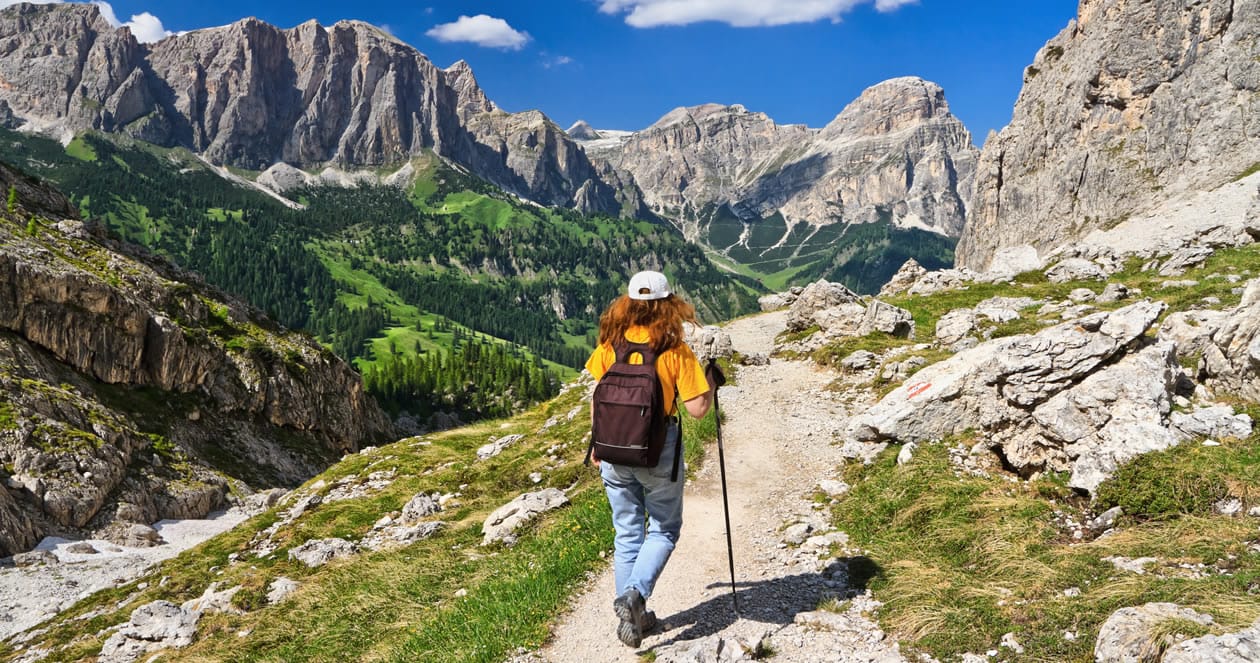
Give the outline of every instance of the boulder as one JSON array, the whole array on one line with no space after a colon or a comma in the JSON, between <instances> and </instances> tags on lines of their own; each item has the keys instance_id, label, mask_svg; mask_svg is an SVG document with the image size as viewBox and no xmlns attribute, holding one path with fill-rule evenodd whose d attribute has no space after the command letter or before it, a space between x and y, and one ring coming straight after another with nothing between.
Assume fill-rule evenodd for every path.
<instances>
[{"instance_id":1,"label":"boulder","mask_svg":"<svg viewBox=\"0 0 1260 663\"><path fill-rule=\"evenodd\" d=\"M1201 245L1192 245L1177 249L1161 266L1158 273L1162 276L1178 276L1183 274L1186 270L1199 265L1206 261L1215 251L1210 247Z\"/></svg>"},{"instance_id":2,"label":"boulder","mask_svg":"<svg viewBox=\"0 0 1260 663\"><path fill-rule=\"evenodd\" d=\"M973 332L976 328L976 316L973 309L958 309L948 312L938 320L936 327L935 334L938 344L947 347L952 346Z\"/></svg>"},{"instance_id":3,"label":"boulder","mask_svg":"<svg viewBox=\"0 0 1260 663\"><path fill-rule=\"evenodd\" d=\"M841 362L841 367L850 370L864 370L870 368L876 364L877 360L877 356L872 352L864 350L858 350L845 357Z\"/></svg>"},{"instance_id":4,"label":"boulder","mask_svg":"<svg viewBox=\"0 0 1260 663\"><path fill-rule=\"evenodd\" d=\"M1260 619L1248 628L1238 632L1221 635L1208 635L1184 641L1167 649L1161 663L1232 663L1250 661L1260 661Z\"/></svg>"},{"instance_id":5,"label":"boulder","mask_svg":"<svg viewBox=\"0 0 1260 663\"><path fill-rule=\"evenodd\" d=\"M1155 627L1169 620L1184 620L1207 626L1213 623L1212 617L1172 603L1148 603L1142 606L1121 608L1111 615L1101 626L1094 650L1096 663L1135 663L1158 660L1160 650L1170 643L1156 641Z\"/></svg>"},{"instance_id":6,"label":"boulder","mask_svg":"<svg viewBox=\"0 0 1260 663\"><path fill-rule=\"evenodd\" d=\"M1198 438L1245 438L1251 434L1253 423L1248 414L1235 414L1230 406L1212 406L1198 409L1187 413L1175 412L1170 416L1171 428L1181 441Z\"/></svg>"},{"instance_id":7,"label":"boulder","mask_svg":"<svg viewBox=\"0 0 1260 663\"><path fill-rule=\"evenodd\" d=\"M814 315L821 310L845 303L859 302L861 297L842 284L820 280L806 287L792 304L789 310L785 324L787 331L802 331L814 324Z\"/></svg>"},{"instance_id":8,"label":"boulder","mask_svg":"<svg viewBox=\"0 0 1260 663\"><path fill-rule=\"evenodd\" d=\"M153 527L137 523L126 523L116 522L105 530L102 538L118 545L130 547L152 547L166 543Z\"/></svg>"},{"instance_id":9,"label":"boulder","mask_svg":"<svg viewBox=\"0 0 1260 663\"><path fill-rule=\"evenodd\" d=\"M815 324L829 337L854 336L859 334L868 309L858 302L850 302L827 308L815 313L813 319Z\"/></svg>"},{"instance_id":10,"label":"boulder","mask_svg":"<svg viewBox=\"0 0 1260 663\"><path fill-rule=\"evenodd\" d=\"M920 278L929 272L913 258L909 258L882 288L879 293L879 297L888 297L905 292Z\"/></svg>"},{"instance_id":11,"label":"boulder","mask_svg":"<svg viewBox=\"0 0 1260 663\"><path fill-rule=\"evenodd\" d=\"M960 289L966 287L970 283L976 280L977 275L969 269L964 268L928 272L918 279L908 290L908 294L917 296L934 294L942 291Z\"/></svg>"},{"instance_id":12,"label":"boulder","mask_svg":"<svg viewBox=\"0 0 1260 663\"><path fill-rule=\"evenodd\" d=\"M177 606L167 601L159 600L141 606L131 613L130 619L105 641L98 659L99 663L132 663L150 652L171 648L181 648L192 644L196 634L197 624L201 616L200 612Z\"/></svg>"},{"instance_id":13,"label":"boulder","mask_svg":"<svg viewBox=\"0 0 1260 663\"><path fill-rule=\"evenodd\" d=\"M569 500L562 490L555 488L549 488L542 491L523 494L491 513L486 519L483 525L483 546L498 542L502 542L508 545L514 544L516 540L515 531L541 514L568 504Z\"/></svg>"},{"instance_id":14,"label":"boulder","mask_svg":"<svg viewBox=\"0 0 1260 663\"><path fill-rule=\"evenodd\" d=\"M858 335L862 336L875 332L880 332L902 338L912 338L914 333L914 323L912 315L909 311L874 299L866 308L864 317L858 330Z\"/></svg>"},{"instance_id":15,"label":"boulder","mask_svg":"<svg viewBox=\"0 0 1260 663\"><path fill-rule=\"evenodd\" d=\"M310 540L289 551L288 558L302 562L311 568L317 568L335 559L353 556L356 551L355 545L345 539L337 538Z\"/></svg>"},{"instance_id":16,"label":"boulder","mask_svg":"<svg viewBox=\"0 0 1260 663\"><path fill-rule=\"evenodd\" d=\"M40 565L54 565L61 562L53 552L46 550L32 550L27 552L15 554L12 558L13 565L17 567L30 567Z\"/></svg>"},{"instance_id":17,"label":"boulder","mask_svg":"<svg viewBox=\"0 0 1260 663\"><path fill-rule=\"evenodd\" d=\"M1035 247L1025 244L1002 248L995 253L987 268L988 274L1009 277L1025 272L1043 269L1044 263Z\"/></svg>"},{"instance_id":18,"label":"boulder","mask_svg":"<svg viewBox=\"0 0 1260 663\"><path fill-rule=\"evenodd\" d=\"M1104 287L1103 293L1099 294L1095 301L1099 303L1113 303L1127 298L1131 295L1128 288L1125 284L1111 282Z\"/></svg>"},{"instance_id":19,"label":"boulder","mask_svg":"<svg viewBox=\"0 0 1260 663\"><path fill-rule=\"evenodd\" d=\"M1083 258L1066 258L1046 271L1046 278L1053 283L1063 283L1080 280L1094 280L1106 278L1107 274L1101 266L1090 260Z\"/></svg>"},{"instance_id":20,"label":"boulder","mask_svg":"<svg viewBox=\"0 0 1260 663\"><path fill-rule=\"evenodd\" d=\"M758 303L761 311L766 312L778 310L789 307L795 301L796 297L785 293L773 293L775 294L765 295L758 298Z\"/></svg>"},{"instance_id":21,"label":"boulder","mask_svg":"<svg viewBox=\"0 0 1260 663\"><path fill-rule=\"evenodd\" d=\"M734 348L729 334L718 326L689 327L685 341L699 360L703 363L710 359L729 358L734 354Z\"/></svg>"}]
</instances>

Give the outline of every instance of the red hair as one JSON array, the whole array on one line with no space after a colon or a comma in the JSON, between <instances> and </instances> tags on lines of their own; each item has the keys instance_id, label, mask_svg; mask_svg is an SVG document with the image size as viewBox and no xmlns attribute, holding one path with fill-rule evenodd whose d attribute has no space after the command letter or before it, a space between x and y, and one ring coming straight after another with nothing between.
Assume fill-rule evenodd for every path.
<instances>
[{"instance_id":1,"label":"red hair","mask_svg":"<svg viewBox=\"0 0 1260 663\"><path fill-rule=\"evenodd\" d=\"M683 322L698 326L694 307L677 295L672 294L664 298L655 300L635 300L624 294L614 300L600 318L598 343L612 345L623 340L626 330L633 326L643 326L649 331L651 349L659 354L684 343Z\"/></svg>"}]
</instances>

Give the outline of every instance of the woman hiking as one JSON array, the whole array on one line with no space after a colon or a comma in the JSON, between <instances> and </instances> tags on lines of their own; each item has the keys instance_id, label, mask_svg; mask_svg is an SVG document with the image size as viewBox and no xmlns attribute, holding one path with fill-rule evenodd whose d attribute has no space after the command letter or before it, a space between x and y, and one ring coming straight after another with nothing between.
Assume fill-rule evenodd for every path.
<instances>
[{"instance_id":1,"label":"woman hiking","mask_svg":"<svg viewBox=\"0 0 1260 663\"><path fill-rule=\"evenodd\" d=\"M615 538L614 568L617 594L613 610L620 620L616 635L626 646L639 647L644 633L655 627L655 615L646 609L646 603L678 539L682 524L682 502L685 473L677 404L680 400L690 416L701 418L708 412L713 398L704 370L684 340L683 322L697 324L694 307L672 292L664 274L645 270L631 277L627 294L617 298L601 316L598 345L586 364L586 369L601 382L620 358L621 373L613 371L614 376L633 373L632 365L650 363L655 357L655 376L659 379L662 416L663 445L658 431L650 453L646 446L634 447L642 453L631 459L623 450L606 444L609 429L623 425L609 414L601 398L602 381L591 404L594 430L591 446L592 456L600 472L612 510ZM651 372L640 368L640 377Z\"/></svg>"}]
</instances>

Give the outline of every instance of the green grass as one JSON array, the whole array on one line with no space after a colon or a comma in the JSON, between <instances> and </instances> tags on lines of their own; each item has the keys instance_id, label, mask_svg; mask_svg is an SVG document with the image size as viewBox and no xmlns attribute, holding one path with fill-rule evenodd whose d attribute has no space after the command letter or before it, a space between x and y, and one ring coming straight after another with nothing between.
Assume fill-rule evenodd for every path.
<instances>
[{"instance_id":1,"label":"green grass","mask_svg":"<svg viewBox=\"0 0 1260 663\"><path fill-rule=\"evenodd\" d=\"M870 466L855 464L845 468L845 478L854 488L833 510L833 519L881 570L871 587L884 605L878 616L884 628L903 641L903 650L922 650L947 661L963 652L992 649L1004 633L1012 632L1028 651L1009 660L1090 660L1099 626L1118 608L1153 601L1171 601L1213 615L1222 628L1238 630L1260 616L1260 609L1249 589L1260 577L1260 557L1246 550L1255 528L1245 520L1212 515L1210 511L1176 515L1159 520L1127 519L1115 535L1081 544L1054 523L1056 510L1082 520L1081 504L1064 485L1063 477L1053 475L1027 482L1011 482L1000 476L984 478L954 475L944 444L922 445L908 465L896 465L897 448L886 451ZM1193 485L1213 464L1228 469L1249 466L1260 451L1260 436L1219 447L1181 447L1168 452L1161 468L1169 481ZM1119 571L1102 559L1110 555L1159 557L1158 569L1143 576ZM1224 564L1230 573L1193 577L1177 564ZM1253 470L1240 480L1252 496L1260 485ZM1065 597L1063 589L1080 588L1080 596ZM1062 638L1064 630L1078 634L1074 642Z\"/></svg>"},{"instance_id":2,"label":"green grass","mask_svg":"<svg viewBox=\"0 0 1260 663\"><path fill-rule=\"evenodd\" d=\"M65 146L65 151L68 156L87 162L95 162L98 158L96 153L92 146L84 140L82 136L78 136Z\"/></svg>"},{"instance_id":3,"label":"green grass","mask_svg":"<svg viewBox=\"0 0 1260 663\"><path fill-rule=\"evenodd\" d=\"M575 389L522 415L386 445L370 453L351 455L305 485L306 491L322 480L325 492L340 481L388 468L397 472L394 484L362 499L324 502L276 534L278 553L260 559L244 553L253 537L279 519L274 509L161 565L148 576L88 598L53 620L32 645L69 645L48 657L50 661L81 660L97 654L105 636L93 635L124 620L136 607L160 598L178 603L199 595L211 580L244 587L235 604L248 610L244 615L207 615L199 624L198 641L188 648L166 652L164 661L315 661L350 660L501 661L519 647L538 647L573 592L610 559L612 532L607 504L596 470L582 465L589 420L583 407L571 421L562 416L582 403L583 389ZM384 514L395 512L418 492L460 493L436 518L447 524L436 536L404 548L359 555L355 560L311 569L287 559L287 550L309 539L339 536L357 540ZM521 530L518 545L481 547L481 525L486 515L518 494L547 487L569 488L571 503ZM687 423L688 461L699 465L703 447L713 439L713 414L704 421ZM288 602L268 607L264 599L267 584L280 575L298 580L302 587ZM491 438L522 432L528 436L489 461L473 461L475 449ZM9 645L0 643L0 659L15 654ZM540 433L542 423L555 416L559 423ZM545 480L536 486L528 475L542 471ZM103 608L104 612L82 622L74 619ZM155 447L166 448L165 439L151 438ZM242 554L242 562L230 562L232 553Z\"/></svg>"},{"instance_id":4,"label":"green grass","mask_svg":"<svg viewBox=\"0 0 1260 663\"><path fill-rule=\"evenodd\" d=\"M1233 181L1237 182L1258 172L1260 172L1260 162L1256 162L1241 172Z\"/></svg>"}]
</instances>

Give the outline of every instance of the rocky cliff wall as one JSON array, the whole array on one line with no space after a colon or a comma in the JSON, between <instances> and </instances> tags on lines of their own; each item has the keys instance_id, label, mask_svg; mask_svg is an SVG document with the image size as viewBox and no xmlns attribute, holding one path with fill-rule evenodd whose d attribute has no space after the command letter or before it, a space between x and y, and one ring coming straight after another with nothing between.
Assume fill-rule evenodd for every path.
<instances>
[{"instance_id":1,"label":"rocky cliff wall","mask_svg":"<svg viewBox=\"0 0 1260 663\"><path fill-rule=\"evenodd\" d=\"M327 462L364 445L388 439L392 432L388 419L364 391L357 373L311 339L281 330L258 313L161 262L100 237L78 219L62 218L70 203L0 163L0 187L13 186L20 202L14 212L0 211L0 474L9 492L0 502L0 520L14 524L0 533L0 555L27 548L43 534L105 529L116 520L149 523L164 517L200 517L225 501L230 481L241 487L295 483L319 471Z\"/></svg>"},{"instance_id":2,"label":"rocky cliff wall","mask_svg":"<svg viewBox=\"0 0 1260 663\"><path fill-rule=\"evenodd\" d=\"M1077 18L1039 51L1024 75L1024 84L1010 124L984 144L966 226L956 256L960 266L984 270L999 249L1028 243L1043 255L1094 230L1111 227L1180 193L1214 189L1236 178L1260 161L1260 0L1081 0Z\"/></svg>"}]
</instances>

